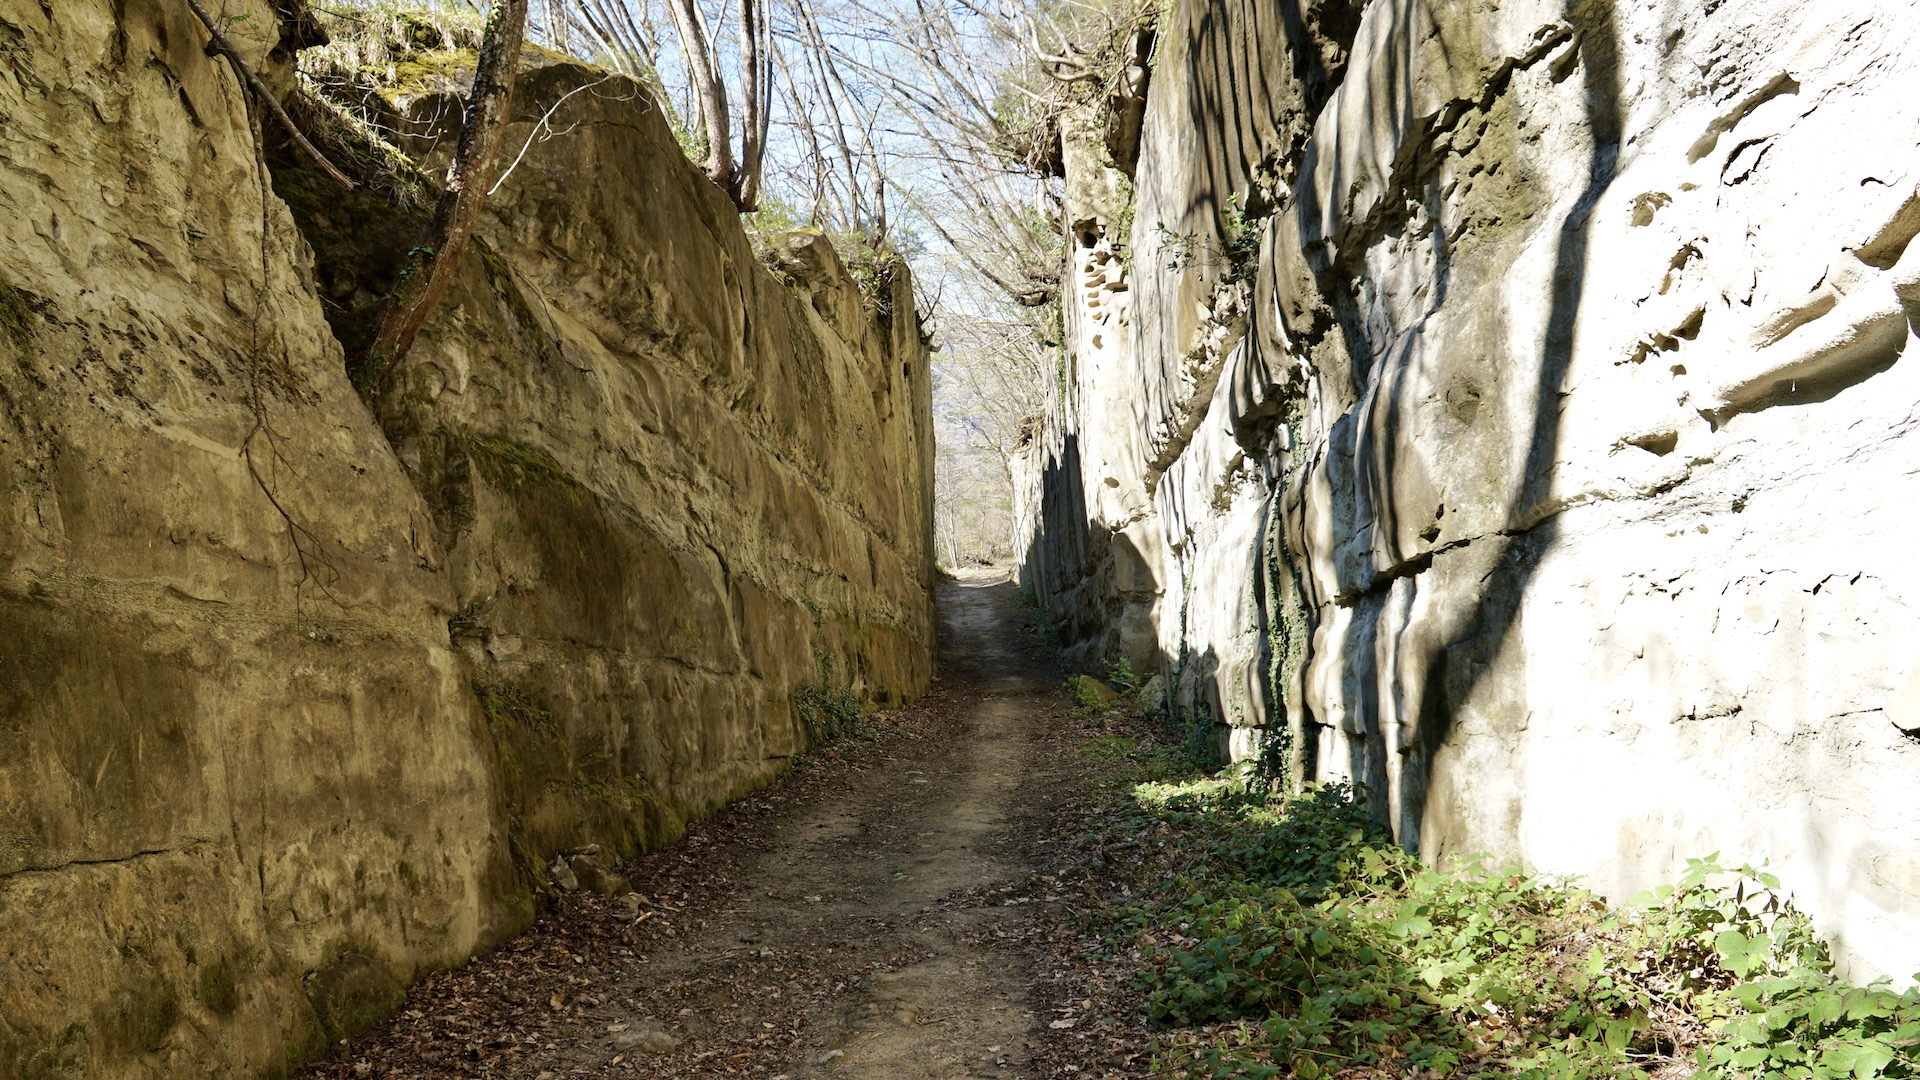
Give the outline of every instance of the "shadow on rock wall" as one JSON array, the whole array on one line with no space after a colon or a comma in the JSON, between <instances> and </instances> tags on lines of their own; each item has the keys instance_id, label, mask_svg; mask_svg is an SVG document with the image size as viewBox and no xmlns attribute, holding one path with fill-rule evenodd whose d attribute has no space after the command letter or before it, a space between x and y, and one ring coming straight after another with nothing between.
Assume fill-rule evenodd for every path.
<instances>
[{"instance_id":1,"label":"shadow on rock wall","mask_svg":"<svg viewBox=\"0 0 1920 1080\"><path fill-rule=\"evenodd\" d=\"M1578 29L1583 97L1592 143L1586 182L1559 227L1544 344L1535 384L1531 431L1524 445L1525 469L1504 515L1510 532L1488 540L1501 546L1494 570L1485 580L1458 637L1441 645L1429 662L1428 675L1410 688L1415 696L1409 713L1417 730L1408 754L1399 806L1393 808L1401 843L1422 849L1434 759L1449 740L1457 707L1468 698L1510 640L1521 599L1536 568L1556 539L1557 519L1533 520L1543 510L1561 444L1562 391L1573 353L1574 331L1588 281L1588 251L1594 207L1615 178L1623 124L1620 54L1612 0L1582 0L1568 14ZM1390 432L1375 445L1390 449L1399 443ZM1388 535L1398 535L1397 524L1388 523Z\"/></svg>"}]
</instances>

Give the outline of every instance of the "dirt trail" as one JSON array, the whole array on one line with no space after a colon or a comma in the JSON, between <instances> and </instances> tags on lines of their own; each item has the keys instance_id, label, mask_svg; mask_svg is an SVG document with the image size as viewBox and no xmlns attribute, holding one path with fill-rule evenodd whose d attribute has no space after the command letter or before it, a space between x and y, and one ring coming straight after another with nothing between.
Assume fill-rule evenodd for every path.
<instances>
[{"instance_id":1,"label":"dirt trail","mask_svg":"<svg viewBox=\"0 0 1920 1080\"><path fill-rule=\"evenodd\" d=\"M311 1072L323 1076L495 1076L550 1080L571 1076L905 1078L1021 1077L1030 1075L1034 1032L1046 1030L1028 941L1037 917L1060 901L1046 822L1076 791L1056 723L1065 710L1056 672L1032 645L1010 585L990 578L945 584L940 595L942 672L928 698L900 715L887 736L839 761L801 771L694 828L684 842L627 867L650 907L631 924L597 899L567 896L552 916L500 951L416 988L403 1015Z\"/></svg>"},{"instance_id":2,"label":"dirt trail","mask_svg":"<svg viewBox=\"0 0 1920 1080\"><path fill-rule=\"evenodd\" d=\"M923 959L874 973L860 989L813 1018L812 1052L785 1070L795 1078L816 1075L855 1078L1018 1076L1022 1070L1022 1039L1035 1023L1027 1002L1026 960L992 936L1004 915L985 898L1035 874L1015 828L1023 799L1048 788L1035 773L1044 766L1036 724L1053 684L1023 652L1008 585L975 581L948 587L941 596L943 677L936 692L963 704L951 727L883 768L862 772L846 787L804 807L777 831L769 853L746 873L754 894L715 936L766 949L805 950L820 945Z\"/></svg>"}]
</instances>

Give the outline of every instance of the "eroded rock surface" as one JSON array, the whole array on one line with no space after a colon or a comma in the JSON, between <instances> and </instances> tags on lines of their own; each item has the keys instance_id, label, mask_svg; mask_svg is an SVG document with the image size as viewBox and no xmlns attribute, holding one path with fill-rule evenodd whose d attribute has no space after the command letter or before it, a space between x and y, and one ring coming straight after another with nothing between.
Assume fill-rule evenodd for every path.
<instances>
[{"instance_id":1,"label":"eroded rock surface","mask_svg":"<svg viewBox=\"0 0 1920 1080\"><path fill-rule=\"evenodd\" d=\"M582 122L535 147L506 186L378 418L351 387L321 293L344 263L315 207L343 201L270 171L238 83L182 4L0 0L0 1075L117 1077L268 1075L389 1010L422 969L453 963L527 922L553 855L597 843L615 854L675 836L681 822L774 775L806 736L791 704L801 689L839 680L874 702L914 697L930 676L931 433L927 362L904 273L879 298L865 297L817 237L791 237L779 281L755 261L728 202L687 165L655 108L633 88L577 96ZM285 73L275 4L227 0L233 38L262 71ZM554 99L600 74L538 62L523 83L513 149Z\"/></svg>"},{"instance_id":2,"label":"eroded rock surface","mask_svg":"<svg viewBox=\"0 0 1920 1080\"><path fill-rule=\"evenodd\" d=\"M1037 587L1082 663L1121 656L1170 676L1175 707L1217 721L1223 747L1240 758L1268 750L1301 775L1360 779L1403 842L1436 859L1476 851L1581 875L1619 896L1674 875L1686 855L1772 861L1859 976L1920 970L1920 708L1915 703L1920 577L1908 555L1920 489L1913 467L1920 372L1913 364L1920 226L1920 152L1906 135L1920 123L1920 10L1868 1L1734 0L1712 4L1336 2L1183 2L1162 31L1129 207L1108 150L1067 125L1070 206L1069 386L1025 455L1020 503L1025 580Z\"/></svg>"}]
</instances>

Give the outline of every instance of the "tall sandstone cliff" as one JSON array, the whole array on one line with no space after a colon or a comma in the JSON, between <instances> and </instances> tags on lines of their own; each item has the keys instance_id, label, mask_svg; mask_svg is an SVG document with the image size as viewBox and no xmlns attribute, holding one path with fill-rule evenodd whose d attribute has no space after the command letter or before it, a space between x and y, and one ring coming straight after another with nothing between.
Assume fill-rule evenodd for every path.
<instances>
[{"instance_id":1,"label":"tall sandstone cliff","mask_svg":"<svg viewBox=\"0 0 1920 1080\"><path fill-rule=\"evenodd\" d=\"M619 854L674 838L681 823L774 776L806 740L794 695L829 681L881 704L916 696L931 675L931 423L928 364L905 274L866 296L817 236L785 237L771 273L756 261L728 199L690 167L643 91L571 64L529 59L507 144L516 151L548 108L576 87L569 128L537 142L496 196L459 273L376 417L350 384L334 329L415 235L403 220L381 238L378 209L266 154L238 83L182 4L152 0L0 0L0 1077L269 1076L392 1007L404 983L526 925L554 853L594 843ZM233 35L258 69L285 78L276 4L226 0Z\"/></svg>"},{"instance_id":2,"label":"tall sandstone cliff","mask_svg":"<svg viewBox=\"0 0 1920 1080\"><path fill-rule=\"evenodd\" d=\"M1097 109L1063 124L1070 215L1064 388L1018 464L1021 566L1084 665L1121 657L1166 674L1175 710L1214 724L1224 751L1285 760L1297 777L1359 780L1402 842L1436 860L1477 851L1578 875L1617 896L1674 876L1687 855L1771 862L1860 976L1920 971L1920 566L1911 555L1920 515L1920 243L1920 7L1869 0L1651 0L1181 0L1160 27L1138 149Z\"/></svg>"}]
</instances>

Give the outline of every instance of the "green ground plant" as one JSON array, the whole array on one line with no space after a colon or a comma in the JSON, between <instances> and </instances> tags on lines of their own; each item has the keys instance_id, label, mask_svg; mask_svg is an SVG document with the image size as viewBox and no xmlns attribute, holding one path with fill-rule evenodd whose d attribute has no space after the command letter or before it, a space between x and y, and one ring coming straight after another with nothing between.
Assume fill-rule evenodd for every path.
<instances>
[{"instance_id":1,"label":"green ground plant","mask_svg":"<svg viewBox=\"0 0 1920 1080\"><path fill-rule=\"evenodd\" d=\"M1105 709L1109 703L1102 701L1087 683L1092 681L1086 676L1069 676L1063 684L1069 699L1076 708L1090 710L1097 712Z\"/></svg>"},{"instance_id":2,"label":"green ground plant","mask_svg":"<svg viewBox=\"0 0 1920 1080\"><path fill-rule=\"evenodd\" d=\"M863 738L872 734L872 725L852 689L851 671L844 671L829 653L821 652L815 655L815 681L797 690L793 698L793 706L806 734L809 747L816 748L850 738Z\"/></svg>"},{"instance_id":3,"label":"green ground plant","mask_svg":"<svg viewBox=\"0 0 1920 1080\"><path fill-rule=\"evenodd\" d=\"M1078 708L1094 714L1103 713L1122 706L1124 702L1123 694L1105 682L1088 675L1069 675L1065 681L1065 689L1071 702Z\"/></svg>"},{"instance_id":4,"label":"green ground plant","mask_svg":"<svg viewBox=\"0 0 1920 1080\"><path fill-rule=\"evenodd\" d=\"M1199 773L1212 773L1221 766L1215 734L1215 723L1211 706L1203 701L1188 709L1179 708L1169 703L1167 717L1171 734L1181 748L1189 767Z\"/></svg>"},{"instance_id":5,"label":"green ground plant","mask_svg":"<svg viewBox=\"0 0 1920 1080\"><path fill-rule=\"evenodd\" d=\"M1318 785L1290 798L1230 777L1198 777L1182 747L1109 735L1086 745L1088 756L1108 762L1122 779L1095 848L1137 853L1115 883L1125 902L1091 909L1085 928L1139 962L1138 989L1158 1031L1156 1069L1163 1075L1190 1077L1516 1076L1534 1078L1682 1076L1800 1080L1920 1075L1920 989L1846 985L1835 978L1827 949L1775 877L1761 867L1723 867L1716 856L1691 860L1681 881L1615 906L1568 880L1469 859L1439 871L1404 853L1366 812L1364 799L1346 784Z\"/></svg>"},{"instance_id":6,"label":"green ground plant","mask_svg":"<svg viewBox=\"0 0 1920 1080\"><path fill-rule=\"evenodd\" d=\"M1028 613L1031 619L1031 629L1041 644L1052 647L1058 647L1061 643L1058 630L1051 612L1041 603L1033 586L1029 584L1020 584L1016 591L1016 597L1021 605Z\"/></svg>"}]
</instances>

